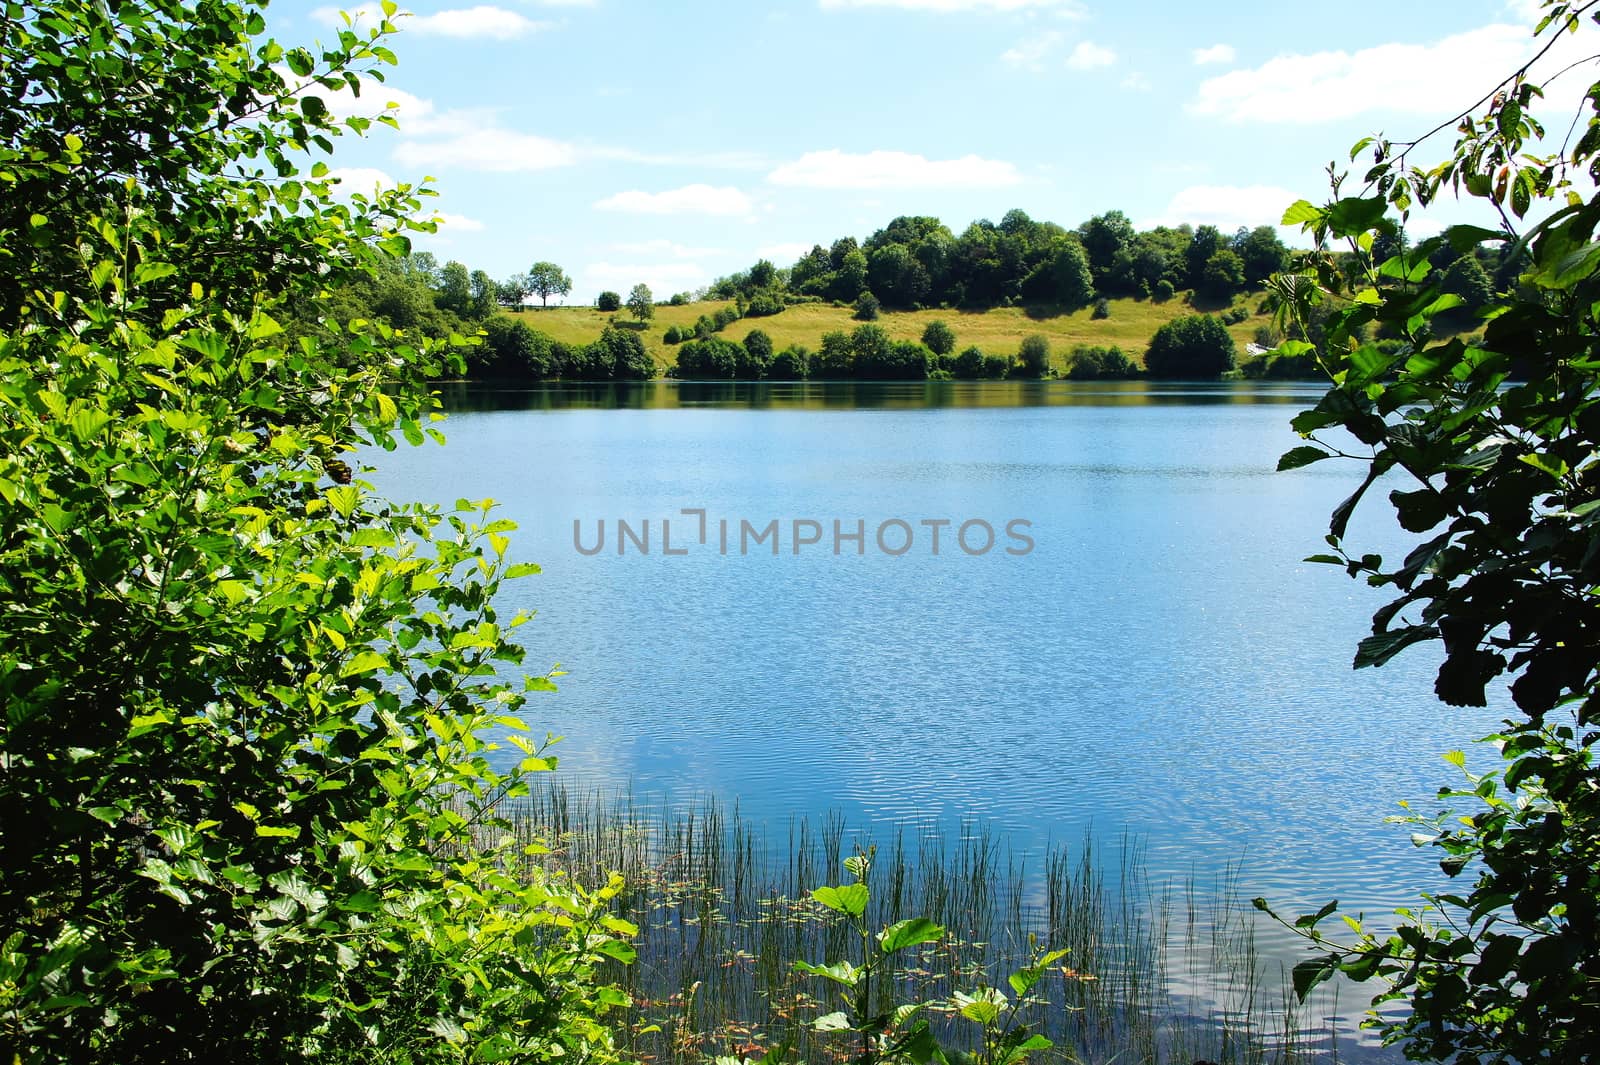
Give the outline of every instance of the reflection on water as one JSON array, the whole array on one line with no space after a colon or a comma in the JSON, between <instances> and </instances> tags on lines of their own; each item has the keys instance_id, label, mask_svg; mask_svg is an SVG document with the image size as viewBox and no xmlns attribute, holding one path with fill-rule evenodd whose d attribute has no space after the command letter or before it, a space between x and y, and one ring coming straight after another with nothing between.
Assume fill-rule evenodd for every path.
<instances>
[{"instance_id":1,"label":"reflection on water","mask_svg":"<svg viewBox=\"0 0 1600 1065\"><path fill-rule=\"evenodd\" d=\"M1329 514L1360 478L1360 466L1327 462L1287 474L1273 473L1278 456L1299 441L1287 424L1318 392L1294 383L822 382L756 383L662 382L502 391L446 386L448 445L369 455L380 490L438 502L492 496L519 526L512 554L545 570L506 589L506 608L539 612L523 633L531 669L563 663L561 693L529 704L532 727L562 734L562 775L680 804L718 795L777 836L790 817L839 809L851 826L932 835L976 819L1030 852L1093 833L1139 837L1154 882L1208 881L1235 864L1240 894L1267 896L1284 913L1310 912L1332 897L1372 918L1443 886L1435 861L1383 820L1403 798L1430 808L1439 785L1454 782L1439 756L1491 731L1494 714L1442 708L1431 692L1436 653L1416 647L1381 670L1351 671L1351 657L1383 595L1331 568L1301 561L1321 548ZM714 520L885 522L1029 519L1037 548L1026 555L831 550L723 552L698 544L686 554L574 550L573 522L675 520L690 507ZM1378 504L1356 516L1348 542L1363 551L1403 552L1407 539ZM1262 943L1287 959L1293 944Z\"/></svg>"},{"instance_id":2,"label":"reflection on water","mask_svg":"<svg viewBox=\"0 0 1600 1065\"><path fill-rule=\"evenodd\" d=\"M1310 404L1319 393L1314 385L1304 383L1106 381L1102 382L1031 381L770 381L762 382L659 380L621 383L555 382L536 388L500 388L465 382L446 382L437 387L447 409L459 412L627 409L634 410L665 410L703 407L760 410L810 410L1051 407L1060 406L1139 406L1225 404Z\"/></svg>"}]
</instances>

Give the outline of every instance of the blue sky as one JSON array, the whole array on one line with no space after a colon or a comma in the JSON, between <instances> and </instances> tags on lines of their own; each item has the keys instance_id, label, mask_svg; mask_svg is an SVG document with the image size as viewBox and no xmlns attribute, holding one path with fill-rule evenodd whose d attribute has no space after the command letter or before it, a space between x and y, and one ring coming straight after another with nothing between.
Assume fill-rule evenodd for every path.
<instances>
[{"instance_id":1,"label":"blue sky","mask_svg":"<svg viewBox=\"0 0 1600 1065\"><path fill-rule=\"evenodd\" d=\"M698 287L766 256L785 267L813 243L866 236L898 214L936 214L957 233L977 217L998 220L1011 207L1070 227L1103 210L1122 209L1140 226L1188 221L1232 227L1276 222L1289 201L1326 196L1324 167L1368 131L1412 137L1475 99L1531 52L1534 0L1347 0L1335 5L1256 0L1110 2L1106 0L778 0L771 2L589 0L415 0L391 44L401 63L355 107L395 102L401 129L341 140L333 162L350 187L434 177L443 226L418 246L503 279L540 259L558 262L576 282L568 303L647 282L657 297ZM270 32L285 44L331 38L340 8L313 0L281 0L268 9ZM1442 158L1450 146L1443 140L1423 158ZM1593 76L1568 78L1580 90Z\"/></svg>"}]
</instances>

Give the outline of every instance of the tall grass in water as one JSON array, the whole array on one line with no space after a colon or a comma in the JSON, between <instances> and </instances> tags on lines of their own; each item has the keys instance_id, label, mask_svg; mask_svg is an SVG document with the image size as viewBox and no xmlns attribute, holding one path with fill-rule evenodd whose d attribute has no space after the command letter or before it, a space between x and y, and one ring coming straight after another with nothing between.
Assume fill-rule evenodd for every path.
<instances>
[{"instance_id":1,"label":"tall grass in water","mask_svg":"<svg viewBox=\"0 0 1600 1065\"><path fill-rule=\"evenodd\" d=\"M987 831L964 828L956 839L896 837L879 842L870 877L870 922L880 928L905 917L926 916L947 928L945 939L906 956L883 992L899 1002L947 1000L953 991L1005 985L1005 975L1027 960L1028 936L1071 951L1025 1008L1024 1021L1053 1040L1059 1059L1083 1063L1209 1062L1246 1064L1302 1060L1292 1007L1263 993L1249 920L1221 884L1209 898L1193 888L1176 898L1147 884L1135 845L1123 839L1111 880L1090 843L1075 851L1054 847L1035 870ZM829 962L849 956L849 933L808 896L812 887L847 882L841 861L866 841L851 836L840 817L790 822L785 839L768 840L711 801L686 811L644 810L630 798L577 793L551 783L516 809L518 832L554 847L553 864L589 880L617 870L628 880L618 914L640 926L637 963L613 974L635 998L621 1022L638 1060L663 1065L704 1061L711 1055L756 1056L787 1041L800 1061L848 1060L853 1043L812 1031L809 1021L838 1007L823 981L795 972L794 961Z\"/></svg>"}]
</instances>

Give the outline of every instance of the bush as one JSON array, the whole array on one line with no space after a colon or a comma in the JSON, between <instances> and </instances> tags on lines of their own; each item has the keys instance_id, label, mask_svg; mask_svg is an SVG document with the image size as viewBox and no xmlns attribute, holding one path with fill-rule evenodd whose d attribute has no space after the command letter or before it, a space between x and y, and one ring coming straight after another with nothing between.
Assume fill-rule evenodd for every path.
<instances>
[{"instance_id":1,"label":"bush","mask_svg":"<svg viewBox=\"0 0 1600 1065\"><path fill-rule=\"evenodd\" d=\"M719 332L740 319L742 314L736 305L726 305L713 313L711 320L713 330Z\"/></svg>"},{"instance_id":2,"label":"bush","mask_svg":"<svg viewBox=\"0 0 1600 1065\"><path fill-rule=\"evenodd\" d=\"M773 346L769 335L761 330L752 330L747 335L742 345L743 357L740 359L738 373L740 377L757 381L767 376L770 364L773 359Z\"/></svg>"},{"instance_id":3,"label":"bush","mask_svg":"<svg viewBox=\"0 0 1600 1065\"><path fill-rule=\"evenodd\" d=\"M993 379L1003 379L1010 376L1014 367L1014 361L1011 357L1002 355L986 355L983 360L983 377Z\"/></svg>"},{"instance_id":4,"label":"bush","mask_svg":"<svg viewBox=\"0 0 1600 1065\"><path fill-rule=\"evenodd\" d=\"M1210 315L1191 315L1175 319L1161 326L1153 337L1145 355L1146 369L1151 376L1161 378L1215 378L1235 367L1235 346L1232 338L1218 319Z\"/></svg>"},{"instance_id":5,"label":"bush","mask_svg":"<svg viewBox=\"0 0 1600 1065\"><path fill-rule=\"evenodd\" d=\"M26 165L9 159L0 234L0 522L6 549L0 588L0 848L0 1060L78 1062L616 1060L600 1014L625 997L600 983L600 962L628 954L605 910L621 883L590 891L533 865L494 811L554 761L522 737L526 694L553 687L541 670L524 673L496 592L529 567L509 564L503 522L490 522L488 504L459 504L454 512L382 499L361 478L360 455L427 440L431 378L461 370L421 335L400 342L387 324L352 324L325 342L298 344L274 327L287 302L358 282L403 247L422 202L399 189L337 202L309 182L298 200L271 195L285 186L246 176L259 164L297 162L281 145L336 138L343 122L287 94L257 5L33 2L0 19L0 69L38 94L7 109L6 149L26 146ZM375 40L350 34L320 58L292 53L287 63L358 73L379 62ZM53 293L48 315L17 300L38 287ZM97 261L139 263L108 286ZM17 220L63 243L21 238Z\"/></svg>"},{"instance_id":6,"label":"bush","mask_svg":"<svg viewBox=\"0 0 1600 1065\"><path fill-rule=\"evenodd\" d=\"M923 344L937 355L944 356L955 350L956 338L952 330L941 320L933 320L924 328L921 339Z\"/></svg>"},{"instance_id":7,"label":"bush","mask_svg":"<svg viewBox=\"0 0 1600 1065\"><path fill-rule=\"evenodd\" d=\"M970 346L960 353L955 359L951 371L955 378L974 380L984 376L985 360L983 352L977 346Z\"/></svg>"},{"instance_id":8,"label":"bush","mask_svg":"<svg viewBox=\"0 0 1600 1065\"><path fill-rule=\"evenodd\" d=\"M596 308L603 312L616 312L621 308L622 298L619 293L608 290L600 293L596 301Z\"/></svg>"},{"instance_id":9,"label":"bush","mask_svg":"<svg viewBox=\"0 0 1600 1065\"><path fill-rule=\"evenodd\" d=\"M591 347L590 366L596 378L618 380L647 380L656 377L656 367L636 330L607 327Z\"/></svg>"},{"instance_id":10,"label":"bush","mask_svg":"<svg viewBox=\"0 0 1600 1065\"><path fill-rule=\"evenodd\" d=\"M1125 379L1137 376L1138 368L1119 347L1079 346L1073 350L1067 373L1068 378L1074 380Z\"/></svg>"},{"instance_id":11,"label":"bush","mask_svg":"<svg viewBox=\"0 0 1600 1065\"><path fill-rule=\"evenodd\" d=\"M768 372L769 378L779 380L797 380L810 376L812 359L810 352L804 346L792 345L779 352L774 356Z\"/></svg>"},{"instance_id":12,"label":"bush","mask_svg":"<svg viewBox=\"0 0 1600 1065\"><path fill-rule=\"evenodd\" d=\"M1250 316L1249 310L1242 306L1236 306L1228 309L1221 314L1221 320L1224 325L1232 325L1239 324L1247 320Z\"/></svg>"},{"instance_id":13,"label":"bush","mask_svg":"<svg viewBox=\"0 0 1600 1065\"><path fill-rule=\"evenodd\" d=\"M1048 338L1042 335L1034 334L1024 338L1020 346L1018 359L1021 373L1025 376L1036 378L1046 376L1050 370L1050 344Z\"/></svg>"},{"instance_id":14,"label":"bush","mask_svg":"<svg viewBox=\"0 0 1600 1065\"><path fill-rule=\"evenodd\" d=\"M675 345L679 343L684 339L678 327L674 325L667 328L663 334L663 342L669 345Z\"/></svg>"},{"instance_id":15,"label":"bush","mask_svg":"<svg viewBox=\"0 0 1600 1065\"><path fill-rule=\"evenodd\" d=\"M1172 299L1176 293L1175 287L1172 281L1166 278L1162 278L1154 285L1153 296L1156 301L1163 303Z\"/></svg>"},{"instance_id":16,"label":"bush","mask_svg":"<svg viewBox=\"0 0 1600 1065\"><path fill-rule=\"evenodd\" d=\"M1109 318L1110 314L1110 307L1109 302L1106 298L1102 297L1096 300L1094 304L1091 316L1092 320L1101 320Z\"/></svg>"},{"instance_id":17,"label":"bush","mask_svg":"<svg viewBox=\"0 0 1600 1065\"><path fill-rule=\"evenodd\" d=\"M870 322L875 321L879 318L881 305L877 297L869 291L860 294L855 301L853 317L857 321Z\"/></svg>"},{"instance_id":18,"label":"bush","mask_svg":"<svg viewBox=\"0 0 1600 1065\"><path fill-rule=\"evenodd\" d=\"M751 298L745 312L747 317L760 317L776 315L783 311L786 305L780 297L768 292L760 292Z\"/></svg>"},{"instance_id":19,"label":"bush","mask_svg":"<svg viewBox=\"0 0 1600 1065\"><path fill-rule=\"evenodd\" d=\"M678 351L676 363L678 377L687 379L698 378L733 379L738 375L740 363L746 358L740 346L718 337L702 340L695 340L684 343Z\"/></svg>"}]
</instances>

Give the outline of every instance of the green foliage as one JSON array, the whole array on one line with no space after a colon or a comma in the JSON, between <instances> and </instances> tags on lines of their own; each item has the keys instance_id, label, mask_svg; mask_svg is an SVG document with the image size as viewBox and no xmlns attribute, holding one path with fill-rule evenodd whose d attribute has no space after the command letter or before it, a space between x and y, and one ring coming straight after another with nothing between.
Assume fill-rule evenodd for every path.
<instances>
[{"instance_id":1,"label":"green foliage","mask_svg":"<svg viewBox=\"0 0 1600 1065\"><path fill-rule=\"evenodd\" d=\"M571 291L572 281L557 264L546 261L533 263L526 275L529 293L540 297L541 305L547 305L550 295L566 296ZM602 310L617 310L620 304L609 307L601 306Z\"/></svg>"},{"instance_id":2,"label":"green foliage","mask_svg":"<svg viewBox=\"0 0 1600 1065\"><path fill-rule=\"evenodd\" d=\"M627 302L628 309L641 324L654 316L654 302L652 293L647 285L641 283L634 286L629 295Z\"/></svg>"},{"instance_id":3,"label":"green foliage","mask_svg":"<svg viewBox=\"0 0 1600 1065\"><path fill-rule=\"evenodd\" d=\"M740 364L747 359L740 346L718 336L687 341L679 349L676 362L676 375L681 378L690 379L699 378L732 379L737 377Z\"/></svg>"},{"instance_id":4,"label":"green foliage","mask_svg":"<svg viewBox=\"0 0 1600 1065\"><path fill-rule=\"evenodd\" d=\"M766 317L781 313L786 308L781 296L770 292L760 292L751 297L745 312L747 317Z\"/></svg>"},{"instance_id":5,"label":"green foliage","mask_svg":"<svg viewBox=\"0 0 1600 1065\"><path fill-rule=\"evenodd\" d=\"M921 338L921 343L937 355L946 355L954 350L956 342L955 334L943 320L933 320L924 328Z\"/></svg>"},{"instance_id":6,"label":"green foliage","mask_svg":"<svg viewBox=\"0 0 1600 1065\"><path fill-rule=\"evenodd\" d=\"M1103 320L1109 318L1110 314L1110 306L1108 300L1103 297L1096 300L1091 315L1091 320Z\"/></svg>"},{"instance_id":7,"label":"green foliage","mask_svg":"<svg viewBox=\"0 0 1600 1065\"><path fill-rule=\"evenodd\" d=\"M1242 289L1245 283L1244 265L1238 254L1227 248L1220 248L1205 263L1196 287L1201 293L1214 299L1226 299Z\"/></svg>"},{"instance_id":8,"label":"green foliage","mask_svg":"<svg viewBox=\"0 0 1600 1065\"><path fill-rule=\"evenodd\" d=\"M613 1060L602 1013L623 1000L597 977L602 961L628 958L627 925L607 915L615 880L594 891L543 870L505 832L494 811L555 762L522 718L527 696L553 687L547 673L516 674L523 653L494 603L499 583L535 571L509 559L508 523L464 500L450 512L380 500L345 457L356 447L391 449L432 435L427 379L445 369L440 346L383 325L324 324L324 337L286 334L275 317L385 263L408 284L425 283L394 269L421 203L407 187L334 204L322 164L299 176L297 151L372 123L334 117L322 97L390 61L387 20L318 54L273 42L255 5L158 0L103 6L41 0L0 17L0 67L7 71L0 143L0 631L0 935L0 1061L39 1062Z\"/></svg>"},{"instance_id":9,"label":"green foliage","mask_svg":"<svg viewBox=\"0 0 1600 1065\"><path fill-rule=\"evenodd\" d=\"M1050 347L1049 338L1035 333L1024 338L1020 346L1018 357L1021 372L1024 376L1036 378L1048 376L1050 371Z\"/></svg>"},{"instance_id":10,"label":"green foliage","mask_svg":"<svg viewBox=\"0 0 1600 1065\"><path fill-rule=\"evenodd\" d=\"M770 378L780 380L798 380L810 376L812 368L812 355L803 345L792 345L775 354L768 372Z\"/></svg>"},{"instance_id":11,"label":"green foliage","mask_svg":"<svg viewBox=\"0 0 1600 1065\"><path fill-rule=\"evenodd\" d=\"M1153 298L1159 302L1167 302L1175 296L1176 290L1173 282L1167 278L1160 278L1153 287L1152 292Z\"/></svg>"},{"instance_id":12,"label":"green foliage","mask_svg":"<svg viewBox=\"0 0 1600 1065\"><path fill-rule=\"evenodd\" d=\"M1145 353L1145 368L1151 376L1161 378L1207 378L1216 377L1234 368L1235 352L1234 342L1220 321L1211 315L1191 315L1175 319L1161 326L1154 335Z\"/></svg>"},{"instance_id":13,"label":"green foliage","mask_svg":"<svg viewBox=\"0 0 1600 1065\"><path fill-rule=\"evenodd\" d=\"M1118 347L1079 346L1073 350L1067 374L1068 378L1074 380L1127 379L1138 375L1138 366Z\"/></svg>"},{"instance_id":14,"label":"green foliage","mask_svg":"<svg viewBox=\"0 0 1600 1065\"><path fill-rule=\"evenodd\" d=\"M855 299L853 319L864 322L876 321L879 317L881 305L879 300L871 291L864 291Z\"/></svg>"},{"instance_id":15,"label":"green foliage","mask_svg":"<svg viewBox=\"0 0 1600 1065\"><path fill-rule=\"evenodd\" d=\"M1412 1056L1468 1062L1573 1062L1591 1060L1600 1040L1600 772L1593 760L1600 710L1600 628L1592 608L1600 504L1595 488L1600 439L1600 362L1596 362L1600 200L1589 192L1600 153L1599 84L1590 90L1566 153L1542 158L1524 154L1541 129L1530 111L1542 95L1524 67L1479 106L1441 124L1459 135L1450 158L1429 169L1412 165L1386 141L1363 140L1351 153L1377 155L1359 195L1345 195L1338 175L1330 204L1294 204L1284 222L1306 226L1318 245L1301 270L1273 281L1284 313L1302 319L1317 306L1330 307L1321 359L1333 387L1293 424L1308 442L1283 456L1282 469L1347 454L1346 433L1361 445L1362 484L1332 515L1326 560L1392 595L1356 652L1357 667L1382 665L1411 645L1439 640L1444 654L1434 689L1447 705L1480 706L1506 681L1515 711L1492 738L1504 763L1440 793L1445 804L1471 803L1468 812L1405 816L1459 887L1432 895L1387 937L1358 930L1354 943L1342 943L1319 928L1335 905L1293 923L1320 951L1295 970L1302 991L1336 972L1385 982L1370 1023ZM1485 296L1480 347L1436 327L1441 316L1461 313L1461 298L1430 270L1430 257L1446 245L1467 256L1481 246L1506 246L1523 271L1514 290ZM1382 477L1400 525L1421 540L1398 563L1351 551L1344 542L1351 515ZM1485 205L1491 226L1456 225L1408 250L1398 236L1408 210L1458 192ZM1589 7L1549 2L1540 29L1550 39L1594 17ZM1361 339L1369 324L1397 338L1390 349ZM1354 281L1329 250L1329 240L1345 241ZM1465 774L1465 757L1448 757ZM1379 237L1390 253L1378 261Z\"/></svg>"},{"instance_id":16,"label":"green foliage","mask_svg":"<svg viewBox=\"0 0 1600 1065\"><path fill-rule=\"evenodd\" d=\"M586 373L574 375L593 379L634 380L647 380L655 377L656 367L636 330L606 327L598 340L588 346L588 369Z\"/></svg>"},{"instance_id":17,"label":"green foliage","mask_svg":"<svg viewBox=\"0 0 1600 1065\"><path fill-rule=\"evenodd\" d=\"M598 295L596 301L596 309L603 312L615 312L621 309L622 303L622 298L619 293L609 290L605 290Z\"/></svg>"},{"instance_id":18,"label":"green foliage","mask_svg":"<svg viewBox=\"0 0 1600 1065\"><path fill-rule=\"evenodd\" d=\"M983 356L983 365L982 376L991 379L1002 379L1010 377L1015 368L1015 359L1006 355L992 354Z\"/></svg>"},{"instance_id":19,"label":"green foliage","mask_svg":"<svg viewBox=\"0 0 1600 1065\"><path fill-rule=\"evenodd\" d=\"M952 373L955 378L974 380L984 376L985 360L984 353L976 346L969 346L957 356L952 367Z\"/></svg>"},{"instance_id":20,"label":"green foliage","mask_svg":"<svg viewBox=\"0 0 1600 1065\"><path fill-rule=\"evenodd\" d=\"M846 885L817 887L811 898L839 917L853 935L856 956L822 964L795 962L795 969L828 982L842 1008L817 1018L813 1023L817 1032L848 1033L858 1044L854 1060L861 1065L903 1061L924 1065L1023 1065L1033 1052L1052 1049L1051 1041L1020 1022L1021 1006L1042 979L1069 952L1041 950L1031 935L1029 963L1007 977L1012 996L991 985L953 993L947 1001L898 1003L891 998L896 955L939 942L947 934L943 927L924 917L907 918L874 932L867 919L872 849L844 861L854 879ZM971 1056L941 1046L925 1014L937 1008L972 1023L980 1030L979 1053Z\"/></svg>"}]
</instances>

